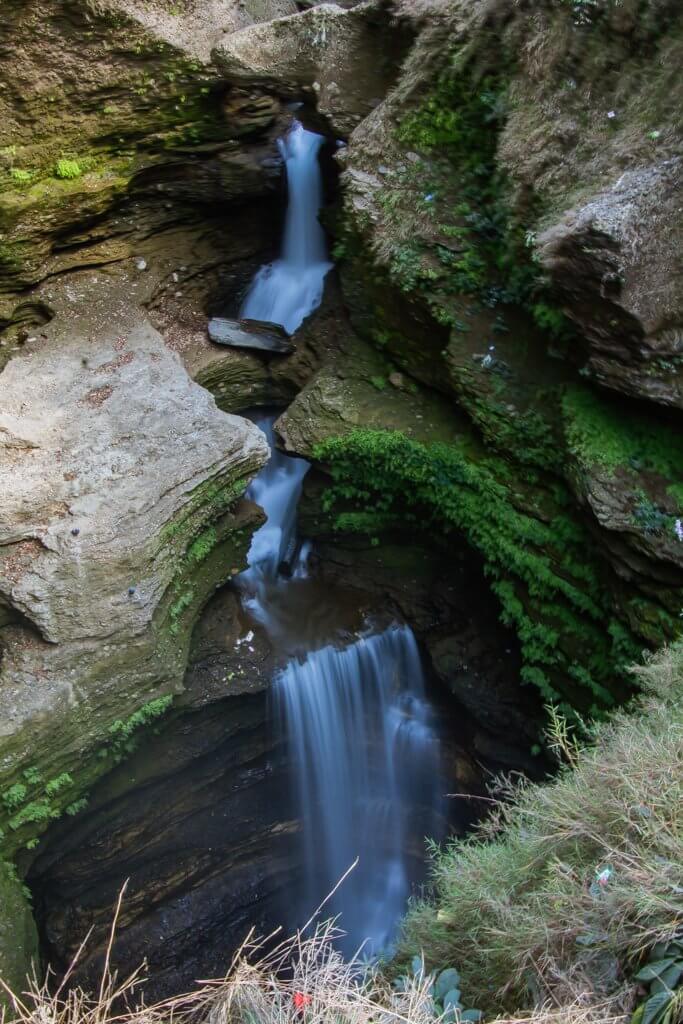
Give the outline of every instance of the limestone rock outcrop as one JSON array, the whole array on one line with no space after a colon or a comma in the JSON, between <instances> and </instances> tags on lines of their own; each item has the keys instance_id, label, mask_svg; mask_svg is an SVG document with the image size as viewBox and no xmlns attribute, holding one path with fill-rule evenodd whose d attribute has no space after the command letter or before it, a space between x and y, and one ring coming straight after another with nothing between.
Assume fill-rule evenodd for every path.
<instances>
[{"instance_id":1,"label":"limestone rock outcrop","mask_svg":"<svg viewBox=\"0 0 683 1024\"><path fill-rule=\"evenodd\" d=\"M344 349L328 360L301 391L276 423L276 428L281 436L286 450L311 458L317 444L331 437L339 437L357 428L402 430L409 436L425 441L444 440L455 441L463 424L454 413L448 402L437 395L418 388L371 348L358 339L348 340Z\"/></svg>"},{"instance_id":2,"label":"limestone rock outcrop","mask_svg":"<svg viewBox=\"0 0 683 1024\"><path fill-rule=\"evenodd\" d=\"M6 850L44 827L51 815L76 800L107 764L93 752L111 742L110 725L127 719L143 705L182 686L191 625L215 586L242 566L257 512L239 497L268 454L264 435L249 422L221 413L208 393L191 382L179 359L130 303L125 287L114 296L101 281L99 309L84 308L73 285L66 284L62 295L53 292L57 316L39 337L26 343L26 354L11 361L0 378L0 450L3 466L3 505L0 532L0 691L4 708L0 732L3 790L18 782L23 790L17 799L3 802ZM70 777L54 806L46 799L45 784L65 773ZM45 815L21 810L37 800ZM22 775L30 765L36 785Z\"/></svg>"},{"instance_id":3,"label":"limestone rock outcrop","mask_svg":"<svg viewBox=\"0 0 683 1024\"><path fill-rule=\"evenodd\" d=\"M586 204L565 214L560 222L539 235L538 246L542 266L550 273L566 310L578 327L587 346L586 373L600 384L634 397L683 410L683 273L676 255L683 245L683 160L673 158L654 165L625 172L610 188L590 198Z\"/></svg>"},{"instance_id":4,"label":"limestone rock outcrop","mask_svg":"<svg viewBox=\"0 0 683 1024\"><path fill-rule=\"evenodd\" d=\"M228 79L252 85L270 87L296 98L305 90L314 96L317 111L326 118L334 131L346 137L381 100L396 73L396 66L405 43L402 33L391 27L379 3L370 0L349 9L330 2L311 7L302 14L251 26L231 35L213 51L213 59Z\"/></svg>"}]
</instances>

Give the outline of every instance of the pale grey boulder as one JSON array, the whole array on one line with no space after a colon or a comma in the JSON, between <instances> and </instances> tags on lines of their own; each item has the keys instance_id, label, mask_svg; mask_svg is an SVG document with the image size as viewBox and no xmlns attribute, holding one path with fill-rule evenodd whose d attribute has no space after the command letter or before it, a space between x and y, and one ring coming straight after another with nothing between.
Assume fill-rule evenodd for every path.
<instances>
[{"instance_id":1,"label":"pale grey boulder","mask_svg":"<svg viewBox=\"0 0 683 1024\"><path fill-rule=\"evenodd\" d=\"M101 282L94 306L72 289L75 310L62 309L34 350L11 361L0 377L0 471L2 482L0 534L0 789L7 790L30 765L46 780L66 771L74 781L59 803L75 801L108 764L96 752L107 747L113 722L126 720L148 701L181 689L191 629L199 611L215 588L244 566L252 529L261 514L240 496L269 453L264 435L251 422L219 411L211 394L192 382L180 360L125 295L126 282L115 295ZM2 806L5 854L43 829L42 821L7 829L8 809Z\"/></svg>"}]
</instances>

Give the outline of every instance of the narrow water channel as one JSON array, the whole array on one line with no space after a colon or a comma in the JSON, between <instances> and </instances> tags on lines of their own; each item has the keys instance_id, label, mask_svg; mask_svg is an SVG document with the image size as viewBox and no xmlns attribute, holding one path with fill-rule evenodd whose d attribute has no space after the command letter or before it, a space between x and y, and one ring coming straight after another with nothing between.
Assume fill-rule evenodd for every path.
<instances>
[{"instance_id":1,"label":"narrow water channel","mask_svg":"<svg viewBox=\"0 0 683 1024\"><path fill-rule=\"evenodd\" d=\"M357 860L356 867L328 905L331 913L339 915L348 953L365 943L366 951L377 952L388 947L412 887L410 843L439 833L443 796L438 737L425 691L419 652L410 627L394 622L380 631L367 622L349 636L317 645L309 627L303 644L299 626L322 618L335 623L334 596L305 585L307 548L296 536L296 508L308 463L277 451L273 417L255 417L271 446L271 459L249 488L248 496L263 507L268 519L254 536L248 559L249 567L238 580L245 610L265 629L277 651L290 657L273 682L274 723L289 750L297 784L296 805L301 825L305 885L292 902L292 924L299 926ZM296 123L281 145L287 168L288 202L282 257L259 271L245 302L241 315L279 323L291 333L320 302L327 263L323 231L318 220L322 191L318 154L323 138Z\"/></svg>"}]
</instances>

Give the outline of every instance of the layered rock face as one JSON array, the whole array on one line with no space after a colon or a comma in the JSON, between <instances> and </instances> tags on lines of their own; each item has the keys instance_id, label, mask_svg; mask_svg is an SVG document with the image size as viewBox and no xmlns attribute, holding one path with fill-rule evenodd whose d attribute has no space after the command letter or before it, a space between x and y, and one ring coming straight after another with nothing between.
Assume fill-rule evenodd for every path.
<instances>
[{"instance_id":1,"label":"layered rock face","mask_svg":"<svg viewBox=\"0 0 683 1024\"><path fill-rule=\"evenodd\" d=\"M435 533L463 532L482 553L504 614L522 638L523 676L546 695L587 710L615 699L617 665L678 634L683 582L683 462L679 425L682 329L680 275L675 265L680 233L680 133L676 130L683 25L676 5L538 5L530 12L501 3L397 5L397 12L419 25L420 35L395 89L358 127L341 155L344 209L339 222L342 277L353 324L386 360L380 387L398 374L443 394L467 420L459 442L434 447L411 428L391 437L352 431L330 427L335 399L326 397L320 382L287 413L286 436L306 435L306 444L331 464L344 500L356 494L356 525L371 530L405 516L405 505ZM310 417L312 402L327 406L324 416ZM360 415L356 427L377 427L371 416Z\"/></svg>"},{"instance_id":2,"label":"layered rock face","mask_svg":"<svg viewBox=\"0 0 683 1024\"><path fill-rule=\"evenodd\" d=\"M277 97L227 84L195 46L199 34L161 5L63 3L57 0L49 4L9 3L5 16L0 103L0 234L0 325L6 328L34 322L31 308L26 308L17 294L51 275L86 267L111 265L132 256L148 260L175 250L184 254L183 282L204 268L211 269L257 253L276 236L266 198L277 195L281 162L274 143L281 106ZM250 22L244 5L223 2L225 31ZM263 18L286 12L282 4L256 4ZM235 218L237 231L220 230L220 214ZM233 214L236 200L243 206L243 216ZM221 38L224 30L220 22L211 27ZM249 200L259 200L247 215ZM14 333L5 330L8 347Z\"/></svg>"},{"instance_id":3,"label":"layered rock face","mask_svg":"<svg viewBox=\"0 0 683 1024\"><path fill-rule=\"evenodd\" d=\"M221 413L208 393L191 382L179 359L130 303L127 289L114 298L105 280L98 288L101 318L97 338L88 333L99 310L83 305L83 315L66 313L54 288L55 319L6 367L1 379L0 445L4 488L0 549L0 688L4 710L1 730L3 851L7 857L22 846L32 847L53 818L78 813L94 780L123 757L136 731L164 711L182 685L192 623L215 587L241 568L259 510L239 499L248 482L268 456L264 437L250 422ZM66 284L64 302L81 298Z\"/></svg>"},{"instance_id":4,"label":"layered rock face","mask_svg":"<svg viewBox=\"0 0 683 1024\"><path fill-rule=\"evenodd\" d=\"M89 811L75 822L52 830L45 854L37 859L29 877L44 942L44 953L58 972L67 968L85 934L95 926L86 955L80 959L77 980L89 987L96 986L113 910L124 881L128 879L114 954L116 967L127 974L147 960L150 983L144 987L148 999L190 990L199 976L219 977L226 971L232 951L253 927L265 935L280 923L286 907L286 895L299 881L297 826L291 807L293 780L284 750L266 726L267 695L263 692L252 695L232 696L193 712L184 711L93 792Z\"/></svg>"}]
</instances>

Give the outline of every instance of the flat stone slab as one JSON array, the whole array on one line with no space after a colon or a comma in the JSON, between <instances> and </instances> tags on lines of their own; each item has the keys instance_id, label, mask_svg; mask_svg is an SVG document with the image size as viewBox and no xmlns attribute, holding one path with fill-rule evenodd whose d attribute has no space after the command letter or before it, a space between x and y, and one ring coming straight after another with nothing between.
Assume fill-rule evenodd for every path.
<instances>
[{"instance_id":1,"label":"flat stone slab","mask_svg":"<svg viewBox=\"0 0 683 1024\"><path fill-rule=\"evenodd\" d=\"M214 318L209 321L208 328L209 337L215 343L232 347L252 349L280 354L290 354L293 350L293 346L286 331L279 325L264 321L248 319L235 320L222 318Z\"/></svg>"}]
</instances>

